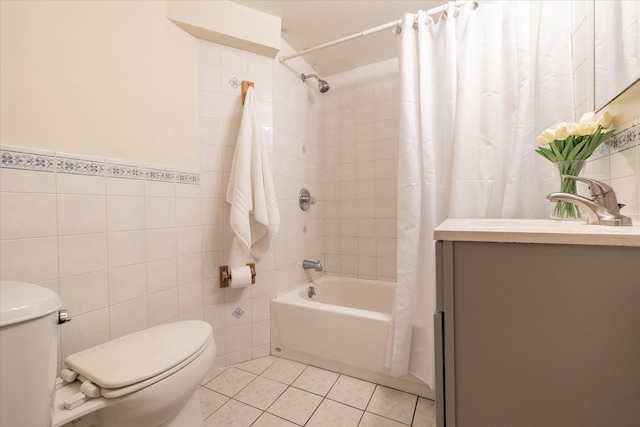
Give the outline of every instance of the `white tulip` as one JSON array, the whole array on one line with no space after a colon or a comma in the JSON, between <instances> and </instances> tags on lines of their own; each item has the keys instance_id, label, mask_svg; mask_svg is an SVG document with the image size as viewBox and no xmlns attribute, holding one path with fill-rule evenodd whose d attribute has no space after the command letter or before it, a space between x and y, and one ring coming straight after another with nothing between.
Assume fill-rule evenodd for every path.
<instances>
[{"instance_id":1,"label":"white tulip","mask_svg":"<svg viewBox=\"0 0 640 427\"><path fill-rule=\"evenodd\" d=\"M581 122L578 126L578 135L582 136L586 136L591 135L595 132L598 126L595 121L592 121L588 122Z\"/></svg>"},{"instance_id":2,"label":"white tulip","mask_svg":"<svg viewBox=\"0 0 640 427\"><path fill-rule=\"evenodd\" d=\"M591 112L587 112L589 113L584 113L579 122L580 124L594 121L595 117L595 113Z\"/></svg>"},{"instance_id":3,"label":"white tulip","mask_svg":"<svg viewBox=\"0 0 640 427\"><path fill-rule=\"evenodd\" d=\"M578 135L578 127L579 125L575 123L567 123L566 128L567 131L569 135Z\"/></svg>"},{"instance_id":4,"label":"white tulip","mask_svg":"<svg viewBox=\"0 0 640 427\"><path fill-rule=\"evenodd\" d=\"M603 129L608 129L612 124L613 118L610 113L606 112L597 120L596 124L602 126Z\"/></svg>"},{"instance_id":5,"label":"white tulip","mask_svg":"<svg viewBox=\"0 0 640 427\"><path fill-rule=\"evenodd\" d=\"M537 138L540 143L544 145L548 145L556 139L556 134L555 130L551 129L547 129L539 136Z\"/></svg>"},{"instance_id":6,"label":"white tulip","mask_svg":"<svg viewBox=\"0 0 640 427\"><path fill-rule=\"evenodd\" d=\"M563 140L567 139L570 135L570 134L567 129L567 122L563 122L558 124L555 130L555 139L559 140Z\"/></svg>"}]
</instances>

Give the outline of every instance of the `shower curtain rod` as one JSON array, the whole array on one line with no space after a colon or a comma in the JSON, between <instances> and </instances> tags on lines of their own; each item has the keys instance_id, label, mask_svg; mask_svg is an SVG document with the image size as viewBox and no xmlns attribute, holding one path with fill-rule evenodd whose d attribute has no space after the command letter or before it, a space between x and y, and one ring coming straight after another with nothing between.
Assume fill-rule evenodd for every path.
<instances>
[{"instance_id":1,"label":"shower curtain rod","mask_svg":"<svg viewBox=\"0 0 640 427\"><path fill-rule=\"evenodd\" d=\"M310 48L285 56L278 57L281 64L290 59L305 55L325 48L370 35L392 28L400 26L402 22L402 18L385 24L360 32L326 43ZM427 10L427 14L430 15L436 14L444 11L446 4ZM457 6L461 6L471 1L477 4L476 0L463 1Z\"/></svg>"}]
</instances>

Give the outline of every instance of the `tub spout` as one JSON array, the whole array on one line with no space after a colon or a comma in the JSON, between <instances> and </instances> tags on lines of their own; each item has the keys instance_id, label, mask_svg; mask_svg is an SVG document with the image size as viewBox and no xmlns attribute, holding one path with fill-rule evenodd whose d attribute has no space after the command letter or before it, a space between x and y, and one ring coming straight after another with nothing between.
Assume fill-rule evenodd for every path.
<instances>
[{"instance_id":1,"label":"tub spout","mask_svg":"<svg viewBox=\"0 0 640 427\"><path fill-rule=\"evenodd\" d=\"M316 271L321 271L323 270L322 265L321 265L319 260L316 262L308 260L303 260L303 261L302 265L303 269L313 269Z\"/></svg>"}]
</instances>

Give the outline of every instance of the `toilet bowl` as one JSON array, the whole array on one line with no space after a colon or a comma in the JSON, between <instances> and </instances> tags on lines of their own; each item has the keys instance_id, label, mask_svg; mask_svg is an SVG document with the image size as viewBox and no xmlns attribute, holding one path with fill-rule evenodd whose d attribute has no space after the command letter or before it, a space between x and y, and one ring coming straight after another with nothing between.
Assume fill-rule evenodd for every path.
<instances>
[{"instance_id":1,"label":"toilet bowl","mask_svg":"<svg viewBox=\"0 0 640 427\"><path fill-rule=\"evenodd\" d=\"M200 321L183 321L152 327L68 356L60 378L56 378L58 347L58 310L63 305L56 293L39 286L15 282L0 282L0 407L0 426L103 427L158 427L186 427L202 425L197 387L213 364L216 348L210 324Z\"/></svg>"}]
</instances>

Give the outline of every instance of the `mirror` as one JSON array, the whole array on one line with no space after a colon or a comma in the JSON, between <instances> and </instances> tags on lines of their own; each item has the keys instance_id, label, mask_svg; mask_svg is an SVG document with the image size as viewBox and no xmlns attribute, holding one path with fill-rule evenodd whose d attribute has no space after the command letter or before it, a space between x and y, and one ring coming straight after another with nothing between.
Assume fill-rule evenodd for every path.
<instances>
[{"instance_id":1,"label":"mirror","mask_svg":"<svg viewBox=\"0 0 640 427\"><path fill-rule=\"evenodd\" d=\"M597 110L605 105L628 87L640 77L640 2L633 0L595 0L594 5L594 82L595 109Z\"/></svg>"}]
</instances>

